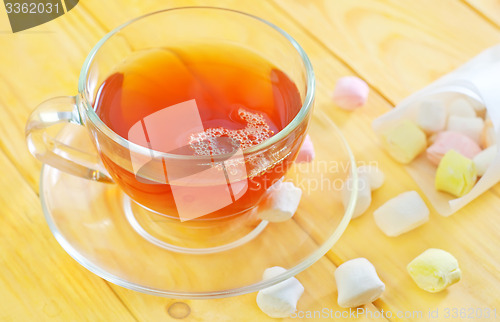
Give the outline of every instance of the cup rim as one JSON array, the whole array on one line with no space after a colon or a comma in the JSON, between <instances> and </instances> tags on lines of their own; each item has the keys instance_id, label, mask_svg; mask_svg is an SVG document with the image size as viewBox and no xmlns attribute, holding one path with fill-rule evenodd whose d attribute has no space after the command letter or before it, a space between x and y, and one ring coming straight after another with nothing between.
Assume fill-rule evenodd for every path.
<instances>
[{"instance_id":1,"label":"cup rim","mask_svg":"<svg viewBox=\"0 0 500 322\"><path fill-rule=\"evenodd\" d=\"M92 49L88 55L83 65L80 73L78 85L79 99L83 99L83 103L86 115L99 131L111 139L116 143L133 152L145 155L151 155L152 150L155 156L172 159L192 160L201 159L206 159L206 156L190 155L182 155L169 153L153 150L130 141L119 135L106 125L96 114L91 102L88 97L87 78L90 67L99 49L114 35L135 22L149 17L155 15L171 11L201 9L225 11L245 16L261 22L275 30L285 38L296 50L301 58L305 68L306 78L306 93L303 104L295 117L282 130L263 142L243 150L244 155L266 149L282 139L299 126L312 108L315 94L315 78L311 62L303 49L294 38L282 29L274 24L254 15L236 10L226 8L207 6L185 6L160 10L143 15L128 21L115 28L104 36ZM221 154L210 157L217 159L225 160L227 154Z\"/></svg>"}]
</instances>

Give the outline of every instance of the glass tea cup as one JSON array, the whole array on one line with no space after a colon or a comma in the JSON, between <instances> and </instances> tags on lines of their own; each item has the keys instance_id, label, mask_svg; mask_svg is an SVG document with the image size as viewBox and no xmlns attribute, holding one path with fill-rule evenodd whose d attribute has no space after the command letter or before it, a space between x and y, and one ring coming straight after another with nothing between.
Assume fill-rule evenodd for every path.
<instances>
[{"instance_id":1,"label":"glass tea cup","mask_svg":"<svg viewBox=\"0 0 500 322\"><path fill-rule=\"evenodd\" d=\"M120 186L130 202L123 205L130 210L132 223L141 227L138 232L155 243L174 250L198 250L206 252L230 245L234 246L259 225L258 205L267 195L269 186L284 176L292 163L305 136L312 110L314 95L314 75L308 57L296 41L278 27L257 17L231 10L206 7L188 7L160 11L143 16L126 23L110 32L92 49L82 68L78 85L78 94L74 97L60 97L51 99L39 105L29 118L26 128L27 143L31 153L41 161L60 170L86 179ZM294 118L280 131L262 143L245 149L237 148L220 155L190 155L179 152L181 147L173 144L170 154L146 147L148 142L138 144L115 133L96 114L94 106L100 85L113 73L115 67L136 52L156 48L188 46L207 43L218 43L235 45L255 52L285 73L298 88L302 105ZM165 131L165 140L169 141L182 124L189 126L198 119L186 116L196 114L196 102L188 101L176 107L167 107L164 117L171 131ZM89 135L97 153L88 153L80 146L52 134L54 128L69 123L79 124ZM226 137L208 144L225 145Z\"/></svg>"}]
</instances>

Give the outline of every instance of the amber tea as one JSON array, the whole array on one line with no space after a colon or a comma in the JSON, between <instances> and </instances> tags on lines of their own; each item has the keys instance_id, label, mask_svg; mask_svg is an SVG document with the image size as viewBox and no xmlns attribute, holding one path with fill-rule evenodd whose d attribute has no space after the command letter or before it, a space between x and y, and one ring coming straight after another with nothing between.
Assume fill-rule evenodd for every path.
<instances>
[{"instance_id":1,"label":"amber tea","mask_svg":"<svg viewBox=\"0 0 500 322\"><path fill-rule=\"evenodd\" d=\"M209 157L230 152L237 147L244 155L245 150L263 142L275 135L291 122L300 110L302 103L298 89L288 76L266 60L250 50L230 45L195 45L177 48L161 48L138 52L119 65L100 87L94 105L97 115L114 132L132 142L160 152ZM134 200L150 209L169 216L179 217L179 202L174 195L178 184L166 178L164 182L150 182L140 179L137 174L121 167L101 153L104 164L113 178ZM220 191L229 191L231 202L219 209L214 208L200 218L219 218L244 212L257 204L271 183L280 178L294 157L293 152L279 161L280 167L273 166L257 174L253 170L254 163L248 161L245 165L247 175L246 188L239 194L231 190L231 185L222 187ZM168 115L169 110L180 110L176 121L172 118L158 121L160 115ZM200 180L199 184L216 192L220 183ZM226 145L211 144L214 138L227 138ZM164 133L175 130L177 137L166 137ZM148 125L153 116L157 116L152 127ZM183 149L172 149L173 142ZM199 126L182 126L178 124L199 124ZM197 113L187 112L192 106ZM140 131L143 135L131 135ZM164 163L165 173L169 171Z\"/></svg>"}]
</instances>

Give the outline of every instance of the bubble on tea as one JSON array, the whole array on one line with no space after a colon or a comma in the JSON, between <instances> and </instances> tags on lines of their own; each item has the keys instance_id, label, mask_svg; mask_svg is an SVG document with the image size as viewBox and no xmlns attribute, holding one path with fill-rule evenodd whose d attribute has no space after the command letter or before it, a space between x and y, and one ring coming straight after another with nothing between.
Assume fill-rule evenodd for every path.
<instances>
[{"instance_id":1,"label":"bubble on tea","mask_svg":"<svg viewBox=\"0 0 500 322\"><path fill-rule=\"evenodd\" d=\"M239 148L244 149L254 146L263 142L273 135L274 131L270 130L269 124L265 120L264 115L247 111L242 108L238 108L238 117L247 123L244 129L232 130L221 127L205 129L205 131L191 134L189 143L191 147L196 155L215 155L229 153L233 152Z\"/></svg>"}]
</instances>

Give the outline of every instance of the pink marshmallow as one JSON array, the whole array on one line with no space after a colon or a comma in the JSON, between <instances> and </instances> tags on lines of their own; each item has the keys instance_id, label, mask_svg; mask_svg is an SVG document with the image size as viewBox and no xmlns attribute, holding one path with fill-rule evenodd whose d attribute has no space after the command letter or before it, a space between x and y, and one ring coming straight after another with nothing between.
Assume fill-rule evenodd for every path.
<instances>
[{"instance_id":1,"label":"pink marshmallow","mask_svg":"<svg viewBox=\"0 0 500 322\"><path fill-rule=\"evenodd\" d=\"M309 135L306 135L306 136L302 145L299 151L296 160L294 161L299 163L303 162L310 162L314 159L315 155L314 147L311 139Z\"/></svg>"},{"instance_id":2,"label":"pink marshmallow","mask_svg":"<svg viewBox=\"0 0 500 322\"><path fill-rule=\"evenodd\" d=\"M333 94L333 99L336 104L343 109L348 110L353 110L362 106L366 103L368 96L369 92L369 88L366 82L361 79L357 77L351 76L339 78L336 84Z\"/></svg>"},{"instance_id":3,"label":"pink marshmallow","mask_svg":"<svg viewBox=\"0 0 500 322\"><path fill-rule=\"evenodd\" d=\"M459 132L447 131L438 133L435 140L435 141L427 150L427 157L432 164L438 165L442 158L448 151L453 149L469 159L473 159L481 150L478 144L473 140L467 136Z\"/></svg>"}]
</instances>

